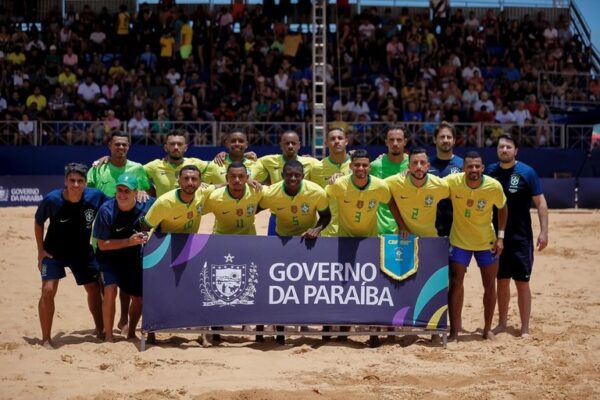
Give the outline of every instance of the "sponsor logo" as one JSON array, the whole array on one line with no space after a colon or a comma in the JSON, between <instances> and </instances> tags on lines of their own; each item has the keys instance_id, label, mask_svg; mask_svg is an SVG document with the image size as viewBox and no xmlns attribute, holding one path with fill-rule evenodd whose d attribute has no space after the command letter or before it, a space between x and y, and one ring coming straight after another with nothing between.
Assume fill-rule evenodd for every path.
<instances>
[{"instance_id":1,"label":"sponsor logo","mask_svg":"<svg viewBox=\"0 0 600 400\"><path fill-rule=\"evenodd\" d=\"M6 201L10 200L12 202L37 203L42 201L43 197L40 193L40 189L36 187L23 187L19 188L13 188L9 191L8 189L4 189L7 193L10 192L9 198L7 194L2 194L3 198L0 198L0 201ZM3 200L4 197L7 200Z\"/></svg>"},{"instance_id":2,"label":"sponsor logo","mask_svg":"<svg viewBox=\"0 0 600 400\"><path fill-rule=\"evenodd\" d=\"M408 199L410 197L404 196L400 196L400 198L404 200L404 199Z\"/></svg>"},{"instance_id":3,"label":"sponsor logo","mask_svg":"<svg viewBox=\"0 0 600 400\"><path fill-rule=\"evenodd\" d=\"M456 195L455 194L455 199L461 199L464 197Z\"/></svg>"},{"instance_id":4,"label":"sponsor logo","mask_svg":"<svg viewBox=\"0 0 600 400\"><path fill-rule=\"evenodd\" d=\"M181 218L181 215L177 216L175 216L174 215L173 220L177 220L177 219Z\"/></svg>"},{"instance_id":5,"label":"sponsor logo","mask_svg":"<svg viewBox=\"0 0 600 400\"><path fill-rule=\"evenodd\" d=\"M277 207L277 211L281 211L285 209L285 207Z\"/></svg>"},{"instance_id":6,"label":"sponsor logo","mask_svg":"<svg viewBox=\"0 0 600 400\"><path fill-rule=\"evenodd\" d=\"M65 223L69 221L71 219L69 218L65 219L59 219L60 224L61 223Z\"/></svg>"},{"instance_id":7,"label":"sponsor logo","mask_svg":"<svg viewBox=\"0 0 600 400\"><path fill-rule=\"evenodd\" d=\"M0 186L0 201L5 202L9 200L9 189Z\"/></svg>"},{"instance_id":8,"label":"sponsor logo","mask_svg":"<svg viewBox=\"0 0 600 400\"><path fill-rule=\"evenodd\" d=\"M209 264L205 261L200 277L200 287L203 298L203 306L223 306L250 305L254 304L254 298L258 281L258 275L257 266L252 262L249 264L234 263L235 256L228 254L224 256L225 262L222 264Z\"/></svg>"},{"instance_id":9,"label":"sponsor logo","mask_svg":"<svg viewBox=\"0 0 600 400\"><path fill-rule=\"evenodd\" d=\"M118 228L114 229L117 231L115 232L120 232L124 230L126 228L123 227Z\"/></svg>"}]
</instances>

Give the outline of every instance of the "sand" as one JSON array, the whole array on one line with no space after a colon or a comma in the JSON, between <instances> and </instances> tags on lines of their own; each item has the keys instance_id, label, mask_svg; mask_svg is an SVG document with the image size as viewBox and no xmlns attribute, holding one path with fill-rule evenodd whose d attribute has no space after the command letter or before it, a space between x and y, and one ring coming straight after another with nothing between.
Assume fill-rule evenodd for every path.
<instances>
[{"instance_id":1,"label":"sand","mask_svg":"<svg viewBox=\"0 0 600 400\"><path fill-rule=\"evenodd\" d=\"M199 347L193 335L159 335L160 344L140 353L138 344L122 340L113 344L97 342L92 334L92 321L86 307L84 291L76 286L70 273L59 285L53 331L55 351L40 347L40 332L37 309L40 287L33 230L34 208L0 208L0 313L0 399L223 399L227 400L384 399L585 399L600 398L600 289L600 269L598 265L600 229L600 213L596 211L572 211L550 212L550 243L547 250L537 254L532 284L534 298L530 340L518 338L518 320L514 290L508 332L499 334L495 342L483 341L480 336L483 319L480 278L477 268L471 268L466 279L466 296L463 314L465 332L460 343L451 343L447 349L430 342L428 337L404 337L375 349L365 347L366 337L353 338L347 343L332 342L325 344L315 338L292 338L285 347L278 346L271 340L257 345L248 338L229 338L220 346L206 349ZM264 230L265 221L261 216L260 229Z\"/></svg>"}]
</instances>

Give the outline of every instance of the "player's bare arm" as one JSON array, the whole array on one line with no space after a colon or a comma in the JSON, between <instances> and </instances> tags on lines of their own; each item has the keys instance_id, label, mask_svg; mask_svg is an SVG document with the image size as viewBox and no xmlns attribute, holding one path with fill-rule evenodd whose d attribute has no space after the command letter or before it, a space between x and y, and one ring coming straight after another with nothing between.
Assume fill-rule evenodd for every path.
<instances>
[{"instance_id":1,"label":"player's bare arm","mask_svg":"<svg viewBox=\"0 0 600 400\"><path fill-rule=\"evenodd\" d=\"M539 252L547 247L548 243L548 207L545 198L543 194L539 195L533 197L533 201L538 211L538 215L540 226L540 233L537 240L536 246Z\"/></svg>"}]
</instances>

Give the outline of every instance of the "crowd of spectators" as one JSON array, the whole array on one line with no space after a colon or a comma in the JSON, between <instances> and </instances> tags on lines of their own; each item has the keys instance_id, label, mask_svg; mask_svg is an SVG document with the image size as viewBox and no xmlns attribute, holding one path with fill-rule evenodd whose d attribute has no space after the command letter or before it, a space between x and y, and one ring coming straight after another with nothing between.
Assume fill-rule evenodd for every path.
<instances>
[{"instance_id":1,"label":"crowd of spectators","mask_svg":"<svg viewBox=\"0 0 600 400\"><path fill-rule=\"evenodd\" d=\"M67 120L94 122L83 136L66 138L66 142L102 143L112 131L126 125L136 138L159 143L165 132L183 121L309 122L311 117L312 56L309 24L290 23L286 15L293 6L248 5L236 0L231 6L218 8L209 15L201 5L192 15L166 1L158 9L143 3L135 15L123 5L112 15L106 7L96 14L87 4L80 10L70 9L63 19L56 9L39 24L0 23L0 118L14 121ZM516 21L490 9L480 21L472 11L466 16L456 8L447 20L430 21L426 8L422 14L403 8L400 13L368 7L359 15L329 12L333 29L328 35L328 61L325 79L328 85L328 116L332 123L346 126L357 143L371 143L369 122L422 122L426 133L443 120L454 122L497 122L504 127L539 125L532 145L550 145L548 109L538 102L538 71L556 72L541 84L542 93L550 95L554 106L564 106L571 100L588 100L588 92L573 90L577 72L590 72L590 53L570 30L568 17L562 16L555 22L546 20L543 12ZM293 11L299 22L308 22L310 2L300 1ZM592 80L589 89L590 100L600 99L600 85ZM475 135L465 135L462 144L475 145ZM18 139L28 141L30 136L24 135Z\"/></svg>"}]
</instances>

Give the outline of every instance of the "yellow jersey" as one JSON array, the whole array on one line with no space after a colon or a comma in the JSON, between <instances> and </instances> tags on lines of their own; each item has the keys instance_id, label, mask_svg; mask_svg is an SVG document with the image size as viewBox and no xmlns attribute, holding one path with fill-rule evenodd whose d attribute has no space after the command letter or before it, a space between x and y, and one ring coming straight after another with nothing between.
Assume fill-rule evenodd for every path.
<instances>
[{"instance_id":1,"label":"yellow jersey","mask_svg":"<svg viewBox=\"0 0 600 400\"><path fill-rule=\"evenodd\" d=\"M205 203L203 212L206 213L212 212L215 217L215 224L212 233L221 234L255 235L256 231L254 223L257 210L262 197L262 193L255 190L246 184L243 197L239 200L232 197L230 194L227 186L222 187L217 189L212 192Z\"/></svg>"},{"instance_id":2,"label":"yellow jersey","mask_svg":"<svg viewBox=\"0 0 600 400\"><path fill-rule=\"evenodd\" d=\"M182 46L187 45L192 45L193 29L190 25L186 23L181 26L180 34L181 36L181 44Z\"/></svg>"},{"instance_id":3,"label":"yellow jersey","mask_svg":"<svg viewBox=\"0 0 600 400\"><path fill-rule=\"evenodd\" d=\"M331 176L336 173L341 173L345 175L350 175L350 157L346 155L346 158L342 164L335 164L328 156L314 164L309 173L307 179L318 184L324 188L328 185L328 181ZM338 226L338 209L337 202L333 200L328 201L331 214L331 220L329 224L321 233L322 236L337 236Z\"/></svg>"},{"instance_id":4,"label":"yellow jersey","mask_svg":"<svg viewBox=\"0 0 600 400\"><path fill-rule=\"evenodd\" d=\"M402 218L406 226L410 232L417 236L424 237L434 237L438 236L435 224L437 211L437 205L441 199L448 198L449 194L448 184L442 179L431 174L427 174L425 184L421 187L416 187L412 182L410 175L405 175L398 174L385 179L391 193L392 197L400 212Z\"/></svg>"},{"instance_id":5,"label":"yellow jersey","mask_svg":"<svg viewBox=\"0 0 600 400\"><path fill-rule=\"evenodd\" d=\"M171 163L165 159L156 159L144 165L144 170L155 188L157 198L172 190L179 187L178 180L178 174L183 167L189 165L193 165L197 167L203 175L203 173L209 163L196 158L184 158L182 163L177 165Z\"/></svg>"},{"instance_id":6,"label":"yellow jersey","mask_svg":"<svg viewBox=\"0 0 600 400\"><path fill-rule=\"evenodd\" d=\"M283 167L286 161L280 153L276 155L268 155L260 158L254 165L252 171L252 177L259 182L264 182L268 180L273 184L282 181L282 173ZM296 159L304 166L304 178L308 177L314 165L318 164L320 160L310 157L298 156Z\"/></svg>"},{"instance_id":7,"label":"yellow jersey","mask_svg":"<svg viewBox=\"0 0 600 400\"><path fill-rule=\"evenodd\" d=\"M317 220L317 212L326 210L328 207L328 199L324 189L315 183L304 180L301 184L299 191L295 196L291 196L286 193L284 189L284 183L280 182L263 189L263 196L260 202L260 207L264 209L270 209L271 213L276 216L276 233L281 236L299 236L309 229L315 227Z\"/></svg>"},{"instance_id":8,"label":"yellow jersey","mask_svg":"<svg viewBox=\"0 0 600 400\"><path fill-rule=\"evenodd\" d=\"M211 184L227 184L226 177L228 167L232 162L228 154L222 166L217 165L214 161L209 162L205 169L202 177L202 181ZM252 173L256 161L249 159L244 157L243 163L246 167L249 178L253 178Z\"/></svg>"},{"instance_id":9,"label":"yellow jersey","mask_svg":"<svg viewBox=\"0 0 600 400\"><path fill-rule=\"evenodd\" d=\"M154 203L146 214L144 218L147 225L162 232L169 233L185 233L192 234L197 233L200 225L204 205L211 192L214 190L214 185L207 188L202 188L197 190L192 201L189 204L182 201L179 195L179 189L172 190L159 197Z\"/></svg>"},{"instance_id":10,"label":"yellow jersey","mask_svg":"<svg viewBox=\"0 0 600 400\"><path fill-rule=\"evenodd\" d=\"M377 226L377 208L380 203L387 204L391 197L389 189L384 180L369 175L367 186L361 189L356 186L353 181L352 176L345 176L340 178L333 184L326 187L327 194L330 199L337 202L339 214L339 229L338 236L343 237L362 237L377 236L378 231Z\"/></svg>"},{"instance_id":11,"label":"yellow jersey","mask_svg":"<svg viewBox=\"0 0 600 400\"><path fill-rule=\"evenodd\" d=\"M493 206L500 208L504 207L506 200L501 184L495 179L485 175L480 186L474 189L467 187L465 173L450 174L444 178L449 187L451 200L453 208L453 221L449 238L450 244L466 250L477 251L488 250L493 247L496 237L492 222L493 212Z\"/></svg>"}]
</instances>

